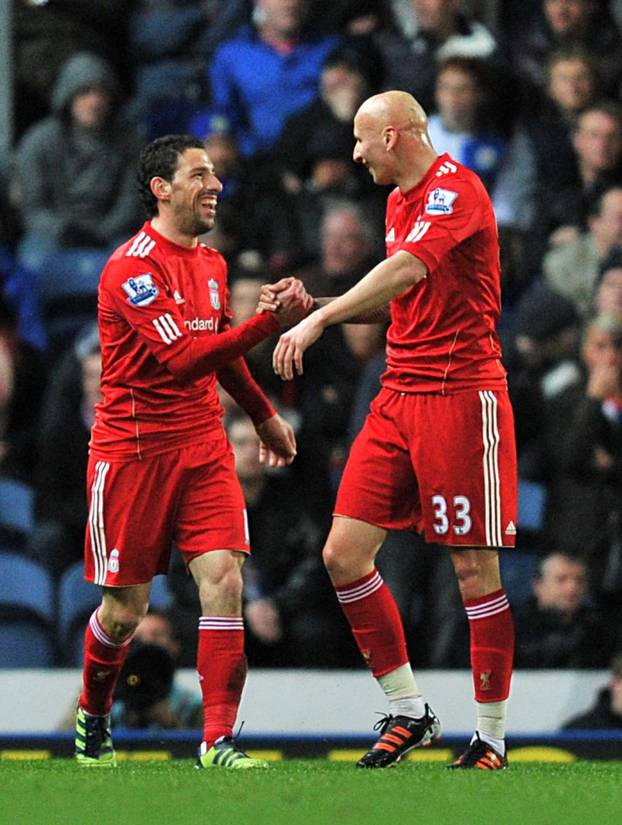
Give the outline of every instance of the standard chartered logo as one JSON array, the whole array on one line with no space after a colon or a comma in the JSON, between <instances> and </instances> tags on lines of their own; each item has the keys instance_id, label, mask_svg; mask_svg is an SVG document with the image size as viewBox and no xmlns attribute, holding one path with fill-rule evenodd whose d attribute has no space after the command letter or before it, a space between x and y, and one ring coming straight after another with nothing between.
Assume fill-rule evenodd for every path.
<instances>
[{"instance_id":1,"label":"standard chartered logo","mask_svg":"<svg viewBox=\"0 0 622 825\"><path fill-rule=\"evenodd\" d=\"M196 317L191 320L185 320L184 324L187 329L192 332L199 331L217 331L218 327L218 320L213 318L205 319Z\"/></svg>"}]
</instances>

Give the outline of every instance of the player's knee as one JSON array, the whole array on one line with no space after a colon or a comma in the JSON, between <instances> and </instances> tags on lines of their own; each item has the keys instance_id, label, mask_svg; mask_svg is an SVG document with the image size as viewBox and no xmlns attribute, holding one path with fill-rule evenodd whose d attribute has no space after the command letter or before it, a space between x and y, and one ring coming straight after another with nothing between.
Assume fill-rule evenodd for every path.
<instances>
[{"instance_id":1,"label":"player's knee","mask_svg":"<svg viewBox=\"0 0 622 825\"><path fill-rule=\"evenodd\" d=\"M103 618L100 616L104 629L111 638L117 642L122 642L129 638L136 630L146 612L146 606L144 610L129 606L119 606L110 610Z\"/></svg>"},{"instance_id":2,"label":"player's knee","mask_svg":"<svg viewBox=\"0 0 622 825\"><path fill-rule=\"evenodd\" d=\"M201 601L213 599L215 595L220 599L225 599L228 601L241 599L243 587L243 581L241 571L238 567L233 565L202 579L199 586Z\"/></svg>"},{"instance_id":3,"label":"player's knee","mask_svg":"<svg viewBox=\"0 0 622 825\"><path fill-rule=\"evenodd\" d=\"M352 577L353 559L338 545L330 542L323 548L323 560L327 571L332 579L339 582Z\"/></svg>"},{"instance_id":4,"label":"player's knee","mask_svg":"<svg viewBox=\"0 0 622 825\"><path fill-rule=\"evenodd\" d=\"M460 559L455 562L455 571L463 598L476 598L480 595L482 572L481 566L475 560L471 559Z\"/></svg>"}]
</instances>

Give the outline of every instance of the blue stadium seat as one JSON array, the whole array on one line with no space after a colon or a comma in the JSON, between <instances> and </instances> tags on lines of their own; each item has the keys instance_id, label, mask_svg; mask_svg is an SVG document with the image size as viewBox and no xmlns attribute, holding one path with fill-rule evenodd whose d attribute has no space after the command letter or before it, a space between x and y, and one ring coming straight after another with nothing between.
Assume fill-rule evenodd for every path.
<instances>
[{"instance_id":1,"label":"blue stadium seat","mask_svg":"<svg viewBox=\"0 0 622 825\"><path fill-rule=\"evenodd\" d=\"M83 562L79 561L68 567L61 577L58 590L58 634L65 664L76 667L81 665L83 649L84 633L88 619L97 606L101 603L101 587L84 580L84 567Z\"/></svg>"},{"instance_id":2,"label":"blue stadium seat","mask_svg":"<svg viewBox=\"0 0 622 825\"><path fill-rule=\"evenodd\" d=\"M545 485L523 479L519 479L518 488L518 529L536 533L540 532L543 528L547 497L547 491Z\"/></svg>"},{"instance_id":3,"label":"blue stadium seat","mask_svg":"<svg viewBox=\"0 0 622 825\"><path fill-rule=\"evenodd\" d=\"M59 639L63 653L64 664L77 667L82 665L84 634L88 618L101 602L101 587L84 580L84 563L81 561L69 566L60 578L58 600L58 621ZM150 600L150 605L155 609L166 611L171 605L171 596L167 583L167 577L163 575L154 577Z\"/></svg>"},{"instance_id":4,"label":"blue stadium seat","mask_svg":"<svg viewBox=\"0 0 622 825\"><path fill-rule=\"evenodd\" d=\"M158 575L153 579L150 597L150 607L156 610L166 611L171 607L172 597L168 585L167 575Z\"/></svg>"},{"instance_id":5,"label":"blue stadium seat","mask_svg":"<svg viewBox=\"0 0 622 825\"><path fill-rule=\"evenodd\" d=\"M28 620L7 620L0 618L0 668L48 668L54 666L54 646L50 632L44 628Z\"/></svg>"},{"instance_id":6,"label":"blue stadium seat","mask_svg":"<svg viewBox=\"0 0 622 825\"><path fill-rule=\"evenodd\" d=\"M0 478L0 530L15 535L23 540L31 533L34 523L33 513L34 495L32 488L24 483L8 478Z\"/></svg>"},{"instance_id":7,"label":"blue stadium seat","mask_svg":"<svg viewBox=\"0 0 622 825\"><path fill-rule=\"evenodd\" d=\"M38 563L12 551L0 551L0 667L48 667L54 664L54 649L52 631L55 616L53 582L48 572Z\"/></svg>"},{"instance_id":8,"label":"blue stadium seat","mask_svg":"<svg viewBox=\"0 0 622 825\"><path fill-rule=\"evenodd\" d=\"M62 297L85 295L96 295L100 276L110 254L110 250L103 250L96 248L77 248L61 249L47 255L45 259L45 279L41 285L44 304Z\"/></svg>"},{"instance_id":9,"label":"blue stadium seat","mask_svg":"<svg viewBox=\"0 0 622 825\"><path fill-rule=\"evenodd\" d=\"M500 563L503 586L512 607L516 607L527 602L532 595L532 582L538 572L539 558L537 554L518 549L514 550L505 550L500 552Z\"/></svg>"}]
</instances>

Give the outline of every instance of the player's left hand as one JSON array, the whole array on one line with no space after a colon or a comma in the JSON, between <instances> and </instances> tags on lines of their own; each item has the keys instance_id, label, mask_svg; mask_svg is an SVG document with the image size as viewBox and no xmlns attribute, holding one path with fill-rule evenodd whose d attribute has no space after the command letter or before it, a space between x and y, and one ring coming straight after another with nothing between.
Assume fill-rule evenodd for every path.
<instances>
[{"instance_id":1,"label":"player's left hand","mask_svg":"<svg viewBox=\"0 0 622 825\"><path fill-rule=\"evenodd\" d=\"M270 467L281 467L291 464L296 454L296 442L293 428L280 415L276 414L255 427L260 439L259 458L260 463L266 464Z\"/></svg>"},{"instance_id":2,"label":"player's left hand","mask_svg":"<svg viewBox=\"0 0 622 825\"><path fill-rule=\"evenodd\" d=\"M284 380L291 380L294 376L294 366L299 375L303 375L303 354L312 344L320 338L324 330L324 326L317 312L314 312L281 336L273 353L273 369Z\"/></svg>"}]
</instances>

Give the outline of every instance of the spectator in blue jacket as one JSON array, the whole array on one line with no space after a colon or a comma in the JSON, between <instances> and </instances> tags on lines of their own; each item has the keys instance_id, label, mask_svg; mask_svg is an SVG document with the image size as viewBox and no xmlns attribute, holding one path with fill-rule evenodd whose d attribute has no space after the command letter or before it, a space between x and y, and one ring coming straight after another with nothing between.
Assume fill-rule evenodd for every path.
<instances>
[{"instance_id":1,"label":"spectator in blue jacket","mask_svg":"<svg viewBox=\"0 0 622 825\"><path fill-rule=\"evenodd\" d=\"M342 42L336 33L322 34L311 31L305 27L309 0L255 0L253 26L243 25L234 37L224 42L215 54L208 71L212 97L212 111L202 117L221 116L236 137L243 155L269 154L280 137L286 119L310 104L317 98L320 73L325 61ZM194 134L205 132L198 120L191 126Z\"/></svg>"}]
</instances>

